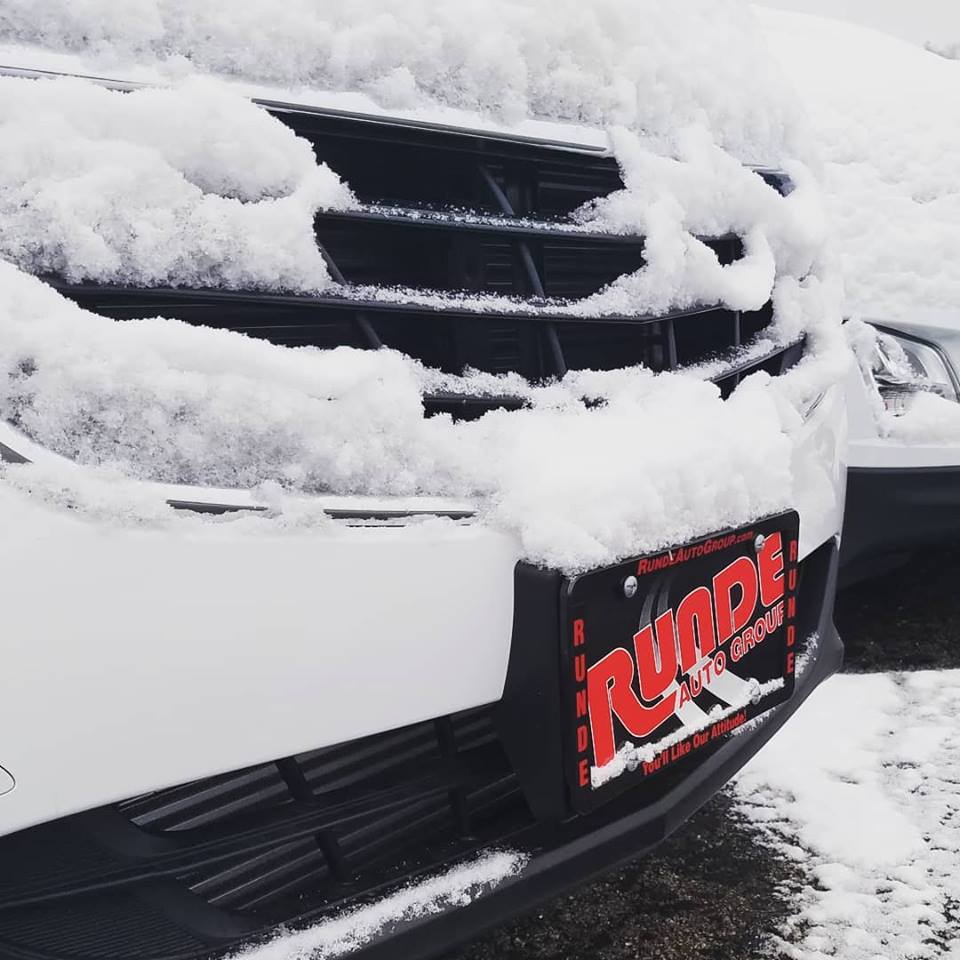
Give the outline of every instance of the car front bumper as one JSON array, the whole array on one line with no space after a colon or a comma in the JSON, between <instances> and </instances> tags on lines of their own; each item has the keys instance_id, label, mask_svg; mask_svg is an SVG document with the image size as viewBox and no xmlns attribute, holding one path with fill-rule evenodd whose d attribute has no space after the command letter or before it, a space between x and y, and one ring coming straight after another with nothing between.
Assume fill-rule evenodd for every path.
<instances>
[{"instance_id":1,"label":"car front bumper","mask_svg":"<svg viewBox=\"0 0 960 960\"><path fill-rule=\"evenodd\" d=\"M398 956L422 958L434 957L500 923L653 849L668 837L730 780L777 732L801 706L813 690L841 668L844 648L831 619L838 567L838 548L830 541L804 561L801 588L801 619L810 645L791 700L765 714L714 751L688 775L651 799L639 788L593 814L552 825L536 824L506 839L512 847L530 855L521 871L465 906L456 906L390 927L389 934L373 940L355 955L366 960L389 960Z\"/></svg>"},{"instance_id":2,"label":"car front bumper","mask_svg":"<svg viewBox=\"0 0 960 960\"><path fill-rule=\"evenodd\" d=\"M349 938L367 958L430 958L498 923L657 846L723 786L784 725L814 689L842 665L842 646L831 621L838 552L833 538L800 562L797 631L806 640L799 657L793 696L705 750L695 763L651 779L589 814L545 821L526 810L523 778L503 767L484 771L457 751L419 773L424 754L403 730L385 744L370 738L336 748L322 757L296 758L311 779L304 796L280 797L282 760L71 816L0 838L0 960L61 956L49 944L75 942L78 918L99 916L105 909L126 919L121 929L105 924L85 932L81 951L69 955L91 960L118 955L118 943L130 955L145 953L144 935L154 956L196 960L235 954L260 938L293 935L301 945L315 932L322 944L331 932L360 931ZM519 871L445 907L390 915L390 901L411 902L421 881L428 890L435 880L489 850L513 851ZM474 815L473 798L505 782L514 800ZM339 876L322 837L338 837L348 873ZM449 830L451 812L456 823L457 800L468 816L466 830ZM356 781L386 754L388 767L373 770L373 779ZM283 943L268 946L268 955L284 954ZM348 790L337 789L345 771ZM367 861L357 870L355 854Z\"/></svg>"},{"instance_id":3,"label":"car front bumper","mask_svg":"<svg viewBox=\"0 0 960 960\"><path fill-rule=\"evenodd\" d=\"M831 621L845 475L843 394L837 387L822 397L792 436L795 505L800 517L798 638L811 640L792 698L699 757L697 765L628 792L587 816L541 812L504 740L497 741L498 714L510 705L512 652L524 640L516 621L520 581L516 540L477 523L442 522L313 530L273 528L268 519L177 527L97 524L0 485L0 513L12 520L0 551L10 601L4 615L8 658L0 683L0 723L29 734L5 739L0 761L16 783L0 800L0 960L37 946L4 931L4 916L16 925L25 909L51 937L68 933L75 918L126 902L133 918L146 908L158 931L184 945L178 956L204 957L229 951L282 925L318 924L494 847L514 848L529 858L521 872L466 907L395 925L368 946L375 956L426 956L657 845L737 772L841 662L841 645ZM337 849L317 850L320 835L336 835L346 864L328 887ZM247 889L272 891L270 908L247 908ZM222 842L231 844L227 870L208 851ZM93 875L73 852L92 850L98 861ZM138 919L125 928L131 954L138 949ZM308 772L309 784L282 772L291 764ZM437 827L462 818L466 828L437 835ZM417 758L440 743L426 771ZM171 816L191 829L166 831ZM534 703L525 703L529 723L539 716ZM466 729L468 757L456 752ZM486 731L477 745L474 714ZM476 796L485 812L471 821Z\"/></svg>"},{"instance_id":4,"label":"car front bumper","mask_svg":"<svg viewBox=\"0 0 960 960\"><path fill-rule=\"evenodd\" d=\"M17 784L0 797L0 835L176 784L375 734L497 701L503 696L513 632L514 574L520 550L515 538L477 522L434 521L404 526L285 528L254 516L225 524L125 525L98 522L0 485L0 512L5 524L0 561L8 601L4 609L5 663L0 678L0 727L25 734L5 738L0 762ZM793 505L800 514L800 560L838 536L843 508L845 419L843 390L834 385L792 434ZM0 441L17 450L23 441L8 430ZM162 490L162 497L191 499L199 494Z\"/></svg>"}]
</instances>

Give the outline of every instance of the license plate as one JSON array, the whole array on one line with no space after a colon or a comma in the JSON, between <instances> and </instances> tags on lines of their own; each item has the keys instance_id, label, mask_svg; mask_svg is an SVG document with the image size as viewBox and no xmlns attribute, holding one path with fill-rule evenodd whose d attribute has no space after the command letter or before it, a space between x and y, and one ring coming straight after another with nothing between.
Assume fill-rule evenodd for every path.
<instances>
[{"instance_id":1,"label":"license plate","mask_svg":"<svg viewBox=\"0 0 960 960\"><path fill-rule=\"evenodd\" d=\"M584 813L641 782L687 769L758 714L788 699L793 692L796 644L796 602L799 516L793 511L743 527L567 580L563 594L561 664L566 720L565 767L574 809Z\"/></svg>"}]
</instances>

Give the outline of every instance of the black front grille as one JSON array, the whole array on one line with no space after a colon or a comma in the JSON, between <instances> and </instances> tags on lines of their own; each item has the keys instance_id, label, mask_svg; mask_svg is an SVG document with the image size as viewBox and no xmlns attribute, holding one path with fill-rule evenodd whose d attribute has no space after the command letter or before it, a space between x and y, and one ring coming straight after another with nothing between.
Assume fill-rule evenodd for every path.
<instances>
[{"instance_id":1,"label":"black front grille","mask_svg":"<svg viewBox=\"0 0 960 960\"><path fill-rule=\"evenodd\" d=\"M317 154L350 184L360 205L354 210L320 212L315 233L336 285L324 296L284 296L204 290L139 289L53 282L80 304L105 315L123 319L164 314L190 322L235 330L285 345L392 347L450 374L473 368L494 373L519 372L533 382L564 374L568 369L612 369L640 363L659 372L731 354L770 324L770 306L749 315L709 304L663 316L632 314L578 316L571 305L600 291L622 275L643 267L643 237L587 231L571 215L578 207L623 187L615 160L601 151L333 114L268 104L275 116L313 144ZM743 375L761 367L777 374L796 358L796 351L771 346L770 351L719 379L725 394ZM477 416L494 406L511 407L513 401L465 396L453 405L426 397L427 413L442 411L461 417ZM738 237L703 238L724 264L743 255ZM785 189L773 174L763 174L775 189Z\"/></svg>"},{"instance_id":2,"label":"black front grille","mask_svg":"<svg viewBox=\"0 0 960 960\"><path fill-rule=\"evenodd\" d=\"M527 825L530 819L509 767L493 732L489 711L472 711L266 764L262 766L136 798L116 807L122 816L150 835L190 843L194 853L178 865L176 876L209 904L274 923L288 918L292 910L320 909L343 896L344 886L371 889L394 878L397 864L407 858L422 859L425 853L440 862L475 850L481 837L492 838L488 827L496 820L498 839L504 824ZM225 844L217 840L226 833L246 833L242 843ZM206 848L198 857L197 842Z\"/></svg>"}]
</instances>

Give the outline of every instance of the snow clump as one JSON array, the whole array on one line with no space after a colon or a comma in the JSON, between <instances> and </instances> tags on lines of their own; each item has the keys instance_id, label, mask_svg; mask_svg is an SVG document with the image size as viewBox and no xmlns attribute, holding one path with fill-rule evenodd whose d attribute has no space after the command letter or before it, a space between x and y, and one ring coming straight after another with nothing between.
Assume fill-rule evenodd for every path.
<instances>
[{"instance_id":1,"label":"snow clump","mask_svg":"<svg viewBox=\"0 0 960 960\"><path fill-rule=\"evenodd\" d=\"M69 281L319 291L331 282L314 238L313 217L318 208L344 206L350 202L350 191L328 167L317 162L309 145L257 107L210 79L190 78L174 89L144 89L126 94L77 80L43 81L0 76L0 256L35 274L55 274Z\"/></svg>"},{"instance_id":2,"label":"snow clump","mask_svg":"<svg viewBox=\"0 0 960 960\"><path fill-rule=\"evenodd\" d=\"M960 308L960 123L960 64L880 32L816 17L757 8L776 57L795 82L808 113L832 234L842 262L849 315L896 319L921 307Z\"/></svg>"},{"instance_id":3,"label":"snow clump","mask_svg":"<svg viewBox=\"0 0 960 960\"><path fill-rule=\"evenodd\" d=\"M530 859L527 855L509 850L490 850L469 861L458 864L439 874L411 884L379 900L341 913L298 931L285 931L268 941L241 950L231 955L229 960L325 960L354 952L393 925L438 913L452 906L464 907L521 873Z\"/></svg>"}]
</instances>

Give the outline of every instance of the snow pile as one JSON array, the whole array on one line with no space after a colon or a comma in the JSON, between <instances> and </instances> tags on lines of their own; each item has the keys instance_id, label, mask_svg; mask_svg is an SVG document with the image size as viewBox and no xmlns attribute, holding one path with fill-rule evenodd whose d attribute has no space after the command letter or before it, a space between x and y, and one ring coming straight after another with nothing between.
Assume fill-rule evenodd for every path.
<instances>
[{"instance_id":1,"label":"snow pile","mask_svg":"<svg viewBox=\"0 0 960 960\"><path fill-rule=\"evenodd\" d=\"M284 933L270 941L232 955L233 960L325 960L352 952L372 940L389 926L439 912L451 907L465 906L506 880L519 874L527 861L526 856L510 851L496 851L482 855L474 861L457 866L438 876L409 886L381 900L345 913L298 932Z\"/></svg>"},{"instance_id":2,"label":"snow pile","mask_svg":"<svg viewBox=\"0 0 960 960\"><path fill-rule=\"evenodd\" d=\"M956 908L960 898L960 825L956 789L960 771L960 732L955 719L960 708L960 670L899 675L842 675L815 692L811 701L750 763L734 784L740 805L778 848L804 866L810 881L800 892L800 909L776 945L780 954L798 960L819 960L830 955L848 959L957 957L960 945Z\"/></svg>"},{"instance_id":3,"label":"snow pile","mask_svg":"<svg viewBox=\"0 0 960 960\"><path fill-rule=\"evenodd\" d=\"M290 494L438 495L474 499L483 519L517 536L526 558L573 571L674 544L801 503L813 511L832 508L832 488L796 490L793 437L802 431L805 404L835 381L846 363L834 277L820 256L825 227L812 177L794 156L799 126L747 14L739 5L702 0L549 4L545 1L444 5L380 0L349 0L320 15L311 4L275 6L138 0L139 19L106 3L0 1L0 34L103 56L129 56L291 82L387 89L405 69L417 97L508 114L519 112L624 124L610 131L627 189L578 212L581 228L645 233L645 267L565 310L583 316L717 303L751 311L773 298L776 320L751 354L806 336L807 358L783 378L748 377L727 402L703 378L724 364L661 377L644 370L570 374L557 384L529 385L516 377L444 376L392 351L285 349L233 334L158 319L119 323L85 313L15 267L104 280L317 290L330 282L313 242L311 219L317 207L350 204L349 189L280 123L206 79L121 95L73 81L1 80L0 127L7 147L0 161L0 257L0 320L0 415L42 446L110 477L248 488L271 482ZM438 389L520 393L530 409L494 412L471 424L423 416L421 394ZM48 468L7 468L21 489L57 491L63 503L99 505L102 496L70 469L56 482ZM739 161L757 151L788 166L798 188L784 198ZM741 235L746 256L724 267L694 233ZM144 499L131 491L125 519Z\"/></svg>"},{"instance_id":4,"label":"snow pile","mask_svg":"<svg viewBox=\"0 0 960 960\"><path fill-rule=\"evenodd\" d=\"M617 124L661 135L693 122L709 125L723 145L767 162L774 161L791 117L778 72L769 65L761 38L746 7L736 0L529 0L461 0L455 4L426 0L342 0L334 5L296 0L279 5L271 0L205 0L136 0L119 6L110 0L1 0L0 38L78 54L100 71L118 73L130 65L153 65L170 78L197 70L289 88L363 92L388 108L422 107L439 103L517 121L530 116L607 126Z\"/></svg>"},{"instance_id":5,"label":"snow pile","mask_svg":"<svg viewBox=\"0 0 960 960\"><path fill-rule=\"evenodd\" d=\"M454 423L446 417L423 418L421 391L454 382L393 351L286 349L238 335L160 319L121 323L86 313L37 280L0 261L0 415L47 448L84 464L107 466L126 477L247 487L269 480L296 491L476 496L488 521L518 534L527 557L574 570L690 539L711 529L736 525L796 503L790 434L803 424L790 395L807 396L836 375L830 364L815 357L778 382L763 375L748 378L727 402L715 386L692 374L655 375L642 369L601 373L572 373L560 383L525 388L531 409L494 412L475 422ZM819 290L792 290L784 312L821 309ZM584 406L583 396L606 400L597 406ZM35 469L8 466L8 476ZM64 491L76 481L65 472Z\"/></svg>"},{"instance_id":6,"label":"snow pile","mask_svg":"<svg viewBox=\"0 0 960 960\"><path fill-rule=\"evenodd\" d=\"M694 125L677 131L670 156L653 151L639 136L621 128L613 131L612 141L626 188L592 203L578 212L578 219L612 233L642 233L647 268L625 276L583 303L587 308L604 312L658 312L670 308L717 302L742 311L757 310L769 300L779 277L801 277L822 271L819 255L826 232L819 192L808 171L799 163L790 164L796 187L788 197L782 197L715 142L707 128ZM719 236L733 234L743 238L744 256L725 267L697 236ZM794 337L803 332L801 327L794 328Z\"/></svg>"},{"instance_id":7,"label":"snow pile","mask_svg":"<svg viewBox=\"0 0 960 960\"><path fill-rule=\"evenodd\" d=\"M81 80L37 81L0 76L0 255L35 273L54 273L71 280L320 291L330 280L314 239L312 218L319 207L343 206L351 201L349 191L325 165L318 165L309 145L252 104L210 80L194 78L173 89L146 89L131 93L112 92Z\"/></svg>"},{"instance_id":8,"label":"snow pile","mask_svg":"<svg viewBox=\"0 0 960 960\"><path fill-rule=\"evenodd\" d=\"M960 127L960 64L878 32L824 19L757 8L776 54L801 91L822 157L822 182L845 277L849 311L879 318L906 316L917 307L957 307L960 303Z\"/></svg>"}]
</instances>

